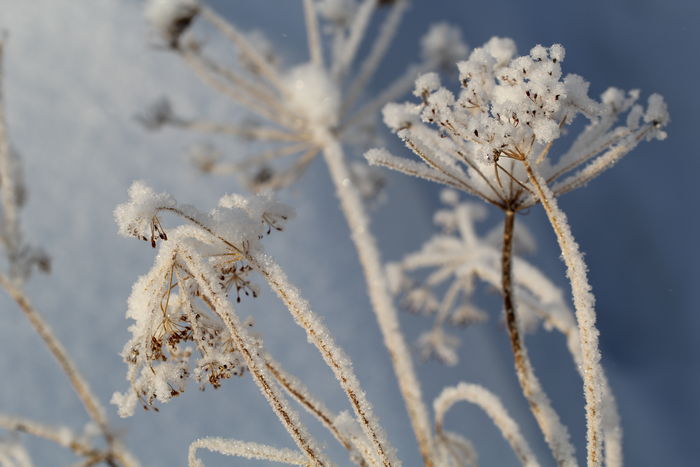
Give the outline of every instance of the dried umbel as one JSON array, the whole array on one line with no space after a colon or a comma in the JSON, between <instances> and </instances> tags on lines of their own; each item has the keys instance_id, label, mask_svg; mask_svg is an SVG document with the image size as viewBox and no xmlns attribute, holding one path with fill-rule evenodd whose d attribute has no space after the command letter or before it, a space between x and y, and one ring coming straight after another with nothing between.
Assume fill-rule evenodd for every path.
<instances>
[{"instance_id":1,"label":"dried umbel","mask_svg":"<svg viewBox=\"0 0 700 467\"><path fill-rule=\"evenodd\" d=\"M534 184L529 179L529 166L549 185L555 197L585 184L627 154L642 140L664 139L666 134L663 129L668 122L668 114L662 96L650 95L646 109L638 104L639 91L624 92L611 87L597 101L588 96L588 83L578 75L563 75L561 69L565 49L558 43L548 48L537 45L528 55L516 57L515 45L510 39L494 38L472 52L469 59L458 63L461 89L456 95L441 85L439 77L432 72L416 79L415 95L420 99L418 103L390 104L383 109L385 122L425 164L397 158L382 150L371 150L365 155L372 164L384 165L408 174L425 178L468 192L505 209L518 210L531 206L539 201ZM580 114L589 122L567 150L560 150L555 143ZM558 158L549 154L559 153Z\"/></svg>"},{"instance_id":2,"label":"dried umbel","mask_svg":"<svg viewBox=\"0 0 700 467\"><path fill-rule=\"evenodd\" d=\"M252 269L245 256L258 247L259 240L273 230L283 230L286 221L294 215L291 209L268 198L248 199L233 195L223 197L217 209L206 215L191 207L181 206L169 195L156 192L137 181L129 190L130 201L117 207L115 214L121 234L147 240L155 247L157 240L164 240L151 270L135 284L130 298L127 316L136 322L129 328L133 336L121 353L129 367L128 377L132 389L124 394L115 394L113 402L119 405L121 416L131 415L138 400L147 409L156 401L165 402L182 393L189 379L194 378L203 389L207 384L217 389L225 378L244 375L247 365L237 342L215 306L213 294L225 298L235 290L236 301L240 302L242 296L257 297L258 288L249 277ZM159 218L168 211L189 221L191 225L181 226L166 234ZM259 338L248 330L245 334L248 350L260 351L261 345ZM252 328L253 322L249 320L242 324L243 328ZM203 291L202 277L210 289Z\"/></svg>"}]
</instances>

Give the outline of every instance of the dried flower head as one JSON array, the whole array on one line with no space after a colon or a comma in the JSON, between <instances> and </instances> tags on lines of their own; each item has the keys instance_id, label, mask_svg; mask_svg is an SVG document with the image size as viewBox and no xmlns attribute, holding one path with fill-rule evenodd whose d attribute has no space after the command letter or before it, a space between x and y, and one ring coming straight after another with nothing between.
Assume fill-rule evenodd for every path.
<instances>
[{"instance_id":1,"label":"dried flower head","mask_svg":"<svg viewBox=\"0 0 700 467\"><path fill-rule=\"evenodd\" d=\"M179 205L170 195L155 192L141 182L135 182L129 190L129 201L115 208L115 217L122 234L151 240L155 246L156 237L163 240L152 269L134 285L129 301L127 316L135 321L130 328L132 336L121 354L129 367L127 378L132 388L124 394L116 393L111 401L118 405L121 416L130 416L139 400L144 408L152 407L156 401L166 402L184 391L188 380L193 377L203 389L207 384L218 389L224 379L243 375L247 369L239 347L215 306L215 299L225 300L235 288L237 303L244 297L256 298L260 291L250 276L252 269L246 261L247 254L255 250L261 238L273 230L281 230L294 213L290 208L274 201L270 196L250 199L235 195L228 195L221 199L218 208L205 215L191 207ZM175 228L167 236L159 218L163 212L171 212L190 224ZM260 338L246 330L247 346L261 348ZM250 329L254 323L250 320L243 324Z\"/></svg>"},{"instance_id":2,"label":"dried flower head","mask_svg":"<svg viewBox=\"0 0 700 467\"><path fill-rule=\"evenodd\" d=\"M493 38L482 47L473 50L468 60L458 63L461 89L457 96L441 85L439 77L432 72L416 79L415 95L421 100L418 104L388 104L384 110L384 121L426 165L394 157L382 149L369 151L366 155L371 164L383 165L408 174L425 178L471 193L505 209L518 210L535 204L538 200L527 174L527 166L536 167L556 196L585 184L632 150L641 140L664 139L668 115L663 98L656 94L649 97L646 109L637 103L639 91L624 92L614 88L607 90L598 101L588 97L588 83L578 75L563 75L561 69L565 53L563 46L556 44L548 48L538 45L525 56L515 56L515 44L509 39ZM556 159L548 155L566 127L572 124L579 114L589 122L569 148Z\"/></svg>"},{"instance_id":3,"label":"dried flower head","mask_svg":"<svg viewBox=\"0 0 700 467\"><path fill-rule=\"evenodd\" d=\"M375 98L363 102L360 98L386 54L408 4L407 0L386 2L343 0L304 1L304 9L309 39L310 60L282 68L269 42L260 32L244 33L209 9L194 2L183 1L172 3L162 0L153 2L152 22L161 35L203 81L242 106L262 120L254 124L236 125L188 120L166 112L165 118L144 120L154 128L163 123L200 131L229 134L270 144L263 152L233 163L209 160L203 167L210 173L233 173L242 177L245 184L255 191L283 188L298 179L308 166L327 145L329 140L338 140L345 144L364 145L372 135L364 131L384 104L409 90L416 75L423 71L465 58L468 50L456 28L443 24L435 25L422 41L422 62L412 65ZM196 16L212 25L233 42L238 56L238 68L229 68L208 54L201 41L184 35L185 28L175 19L182 16L189 22ZM373 12L382 4L389 10L377 33L370 42L368 54L361 60L356 60L362 44L367 38ZM324 43L334 44L324 51Z\"/></svg>"}]
</instances>

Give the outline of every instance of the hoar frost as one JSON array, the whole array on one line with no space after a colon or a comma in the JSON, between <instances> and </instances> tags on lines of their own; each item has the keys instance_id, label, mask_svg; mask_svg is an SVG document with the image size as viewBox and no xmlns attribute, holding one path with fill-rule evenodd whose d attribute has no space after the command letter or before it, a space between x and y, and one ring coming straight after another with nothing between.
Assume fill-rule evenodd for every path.
<instances>
[{"instance_id":1,"label":"hoar frost","mask_svg":"<svg viewBox=\"0 0 700 467\"><path fill-rule=\"evenodd\" d=\"M157 193L141 182L135 182L129 190L129 200L115 209L115 217L121 234L151 241L155 247L156 239L164 239L151 270L137 281L129 299L127 317L135 321L129 328L132 336L121 354L129 367L127 376L132 388L123 394L116 393L111 401L119 406L119 415L130 416L139 400L144 408L152 407L155 401L166 402L183 392L191 377L203 388L208 384L217 389L224 379L245 374L248 368L239 346L215 306L213 293L224 298L235 289L237 303L245 296L256 297L259 289L249 276L253 268L246 262L246 254L255 250L261 238L273 230L282 230L294 213L292 209L273 200L270 196L247 198L236 195L227 195L220 200L219 207L207 214L177 203L173 197L165 193ZM170 212L189 223L166 233L159 217ZM249 348L261 348L260 338L248 330L245 339ZM243 326L253 328L253 320L247 320Z\"/></svg>"},{"instance_id":2,"label":"hoar frost","mask_svg":"<svg viewBox=\"0 0 700 467\"><path fill-rule=\"evenodd\" d=\"M528 55L516 57L513 40L494 37L483 46L472 51L468 59L457 64L461 88L458 95L444 87L436 73L423 74L416 80L414 94L420 99L420 103L388 104L384 109L384 121L426 165L421 165L395 157L385 151L373 150L365 154L370 163L387 166L412 175L433 180L476 195L493 204L519 209L535 204L538 199L526 173L525 165L535 166L557 196L588 182L629 152L642 140L664 139L666 134L663 130L669 119L663 98L656 94L650 96L646 109L637 103L639 91L626 93L612 87L597 101L588 96L589 83L576 74L563 75L561 68L565 55L564 47L558 44L549 47L535 46ZM588 120L588 124L571 146L556 159L548 155L565 127L571 124L579 114Z\"/></svg>"}]
</instances>

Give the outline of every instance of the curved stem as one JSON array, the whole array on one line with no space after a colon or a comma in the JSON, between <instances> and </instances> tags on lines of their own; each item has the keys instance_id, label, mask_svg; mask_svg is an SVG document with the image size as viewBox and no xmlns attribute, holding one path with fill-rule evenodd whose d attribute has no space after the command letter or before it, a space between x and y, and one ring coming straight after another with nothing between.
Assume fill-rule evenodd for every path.
<instances>
[{"instance_id":1,"label":"curved stem","mask_svg":"<svg viewBox=\"0 0 700 467\"><path fill-rule=\"evenodd\" d=\"M524 395L528 401L532 413L540 427L558 465L563 466L573 466L577 465L574 455L574 449L569 440L568 430L561 422L558 415L552 407L548 397L541 386L535 374L522 337L515 308L512 281L512 251L515 215L514 211L506 209L505 213L501 264L502 268L501 283L504 304L505 320L509 335L514 358L516 373Z\"/></svg>"},{"instance_id":2,"label":"curved stem","mask_svg":"<svg viewBox=\"0 0 700 467\"><path fill-rule=\"evenodd\" d=\"M286 449L282 449L263 444L227 439L216 437L203 438L198 439L191 443L188 450L188 463L189 467L204 467L204 464L196 457L197 449L206 449L212 452L217 452L225 455L242 457L243 458L260 460L291 465L307 465L304 456L297 452Z\"/></svg>"},{"instance_id":3,"label":"curved stem","mask_svg":"<svg viewBox=\"0 0 700 467\"><path fill-rule=\"evenodd\" d=\"M587 461L589 467L602 465L602 398L603 388L601 376L600 353L598 347L598 331L595 326L596 318L594 306L595 301L587 276L587 268L564 214L559 208L555 198L545 181L525 159L523 163L529 178L543 206L557 238L567 270L567 275L570 282L580 335L583 366L581 372L583 379L584 393L586 404L587 436Z\"/></svg>"},{"instance_id":4,"label":"curved stem","mask_svg":"<svg viewBox=\"0 0 700 467\"><path fill-rule=\"evenodd\" d=\"M523 466L528 467L540 467L539 462L521 433L518 425L508 413L497 396L482 386L460 382L457 386L445 388L433 403L435 414L435 424L438 435L443 435L443 424L444 416L454 404L460 401L470 402L480 407L492 420L504 438L508 442Z\"/></svg>"},{"instance_id":5,"label":"curved stem","mask_svg":"<svg viewBox=\"0 0 700 467\"><path fill-rule=\"evenodd\" d=\"M415 372L410 354L399 325L397 313L390 296L378 249L374 238L370 231L369 220L359 194L353 184L344 156L342 148L334 136L327 133L323 151L324 157L339 198L342 211L345 215L364 274L371 303L391 359L394 371L402 394L421 455L426 466L433 466L433 440L427 410L422 400L421 387Z\"/></svg>"}]
</instances>

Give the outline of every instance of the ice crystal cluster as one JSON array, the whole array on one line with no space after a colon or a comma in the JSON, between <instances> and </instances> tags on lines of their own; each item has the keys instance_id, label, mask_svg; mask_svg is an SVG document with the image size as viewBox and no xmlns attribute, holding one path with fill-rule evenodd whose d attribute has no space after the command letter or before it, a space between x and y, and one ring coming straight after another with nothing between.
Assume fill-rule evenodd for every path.
<instances>
[{"instance_id":1,"label":"ice crystal cluster","mask_svg":"<svg viewBox=\"0 0 700 467\"><path fill-rule=\"evenodd\" d=\"M528 55L517 56L514 41L503 38L493 38L482 47L472 50L468 60L457 63L461 88L457 94L442 86L439 76L432 72L417 78L414 92L420 103L389 104L384 109L384 121L425 164L397 158L382 150L373 150L366 153L370 163L389 166L402 172L436 181L476 195L491 203L512 209L521 209L538 201L526 172L526 165L535 166L557 196L585 184L633 149L642 140L663 139L667 136L663 129L669 118L663 98L656 94L649 96L646 108L637 103L640 91L625 92L611 87L597 101L588 96L589 83L576 74L562 75L561 65L565 57L564 47L558 44L549 47L535 46ZM555 158L547 157L554 144L580 114L588 123L568 149Z\"/></svg>"},{"instance_id":2,"label":"ice crystal cluster","mask_svg":"<svg viewBox=\"0 0 700 467\"><path fill-rule=\"evenodd\" d=\"M235 194L222 197L218 208L206 214L188 206L181 206L168 194L155 192L141 182L134 182L129 191L129 201L114 209L120 234L150 241L154 248L159 240L163 240L152 269L137 281L129 299L127 317L135 321L130 328L132 337L124 348L122 355L129 368L127 377L132 388L123 394L115 394L113 402L118 405L122 416L130 416L139 400L145 408L152 407L155 401L166 402L184 391L187 381L192 378L203 388L208 384L218 389L222 380L246 373L246 365L238 347L222 319L214 310L211 293L227 296L235 291L237 303L244 296L257 297L259 288L250 279L251 268L244 256L256 249L261 238L273 230L282 230L287 220L293 216L292 209L267 197L245 198ZM168 211L184 219L191 225L180 226L167 234L159 219ZM249 332L246 337L253 348L259 348L258 336ZM245 325L252 328L253 322L248 320ZM204 293L203 287L213 288Z\"/></svg>"}]
</instances>

